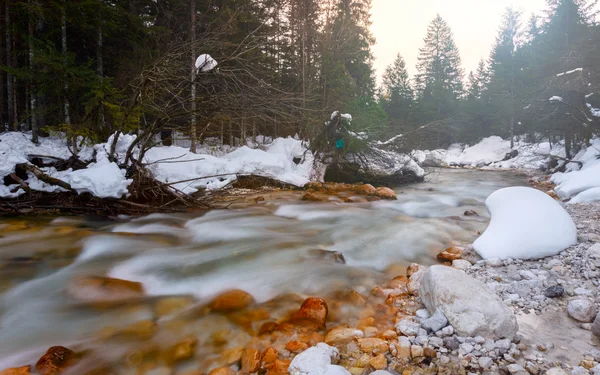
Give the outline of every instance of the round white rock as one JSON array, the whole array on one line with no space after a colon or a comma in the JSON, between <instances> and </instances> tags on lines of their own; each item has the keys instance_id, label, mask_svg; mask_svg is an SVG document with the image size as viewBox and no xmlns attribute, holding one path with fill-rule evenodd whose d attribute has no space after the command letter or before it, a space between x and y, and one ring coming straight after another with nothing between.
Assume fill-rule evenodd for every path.
<instances>
[{"instance_id":1,"label":"round white rock","mask_svg":"<svg viewBox=\"0 0 600 375\"><path fill-rule=\"evenodd\" d=\"M473 247L484 259L498 258L503 259L511 258L516 259L537 259L555 255L577 243L577 228L569 214L559 203L543 192L529 187L511 187L498 190L489 196L485 202L491 215L491 222L486 231L474 242Z\"/></svg>"}]
</instances>

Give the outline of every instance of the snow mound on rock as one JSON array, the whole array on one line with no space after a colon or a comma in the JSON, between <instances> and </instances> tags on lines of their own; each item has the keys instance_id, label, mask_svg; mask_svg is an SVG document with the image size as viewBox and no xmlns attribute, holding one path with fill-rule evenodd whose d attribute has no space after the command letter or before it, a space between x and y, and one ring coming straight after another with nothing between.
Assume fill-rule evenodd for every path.
<instances>
[{"instance_id":1,"label":"snow mound on rock","mask_svg":"<svg viewBox=\"0 0 600 375\"><path fill-rule=\"evenodd\" d=\"M561 205L545 193L532 188L524 187L511 187L498 190L487 198L486 204L491 215L491 221L487 230L473 244L474 249L485 259L498 258L537 259L555 255L572 245L577 244L577 228L571 217Z\"/></svg>"}]
</instances>

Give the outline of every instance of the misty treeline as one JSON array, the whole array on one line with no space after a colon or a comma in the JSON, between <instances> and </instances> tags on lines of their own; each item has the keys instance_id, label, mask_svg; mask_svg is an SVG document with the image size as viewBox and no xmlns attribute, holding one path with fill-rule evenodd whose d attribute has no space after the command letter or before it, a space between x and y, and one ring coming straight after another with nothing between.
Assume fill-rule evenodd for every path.
<instances>
[{"instance_id":1,"label":"misty treeline","mask_svg":"<svg viewBox=\"0 0 600 375\"><path fill-rule=\"evenodd\" d=\"M32 130L34 140L48 132L61 131L72 139L100 141L117 131L139 133L139 142L149 145L159 133L167 145L174 130L192 138L192 146L208 137L220 137L224 143L235 144L241 139L258 135L271 136L299 135L310 138L312 130L320 128L334 109L355 113L356 125L366 129L386 126L386 116L376 100L375 81L371 67L370 0L24 0L3 0L1 12L0 62L2 66L0 119L6 130ZM206 72L197 72L194 63L199 54L208 54L219 63L217 68Z\"/></svg>"},{"instance_id":2,"label":"misty treeline","mask_svg":"<svg viewBox=\"0 0 600 375\"><path fill-rule=\"evenodd\" d=\"M1 131L32 131L32 140L58 131L70 138L74 154L82 143L103 141L116 132L136 132L140 146L152 147L160 133L163 143L169 145L174 131L191 139L191 149L208 137L215 137L232 146L249 137L298 135L308 140L321 132L332 110L352 113L352 130L364 132L374 140L404 134L395 140L402 149L443 147L453 142L473 142L491 134L515 138L522 135L533 141L564 139L575 147L587 141L599 128L600 86L600 28L595 22L596 0L549 0L545 14L530 18L508 8L491 55L482 60L478 70L466 76L450 27L439 15L427 27L423 47L419 50L418 75L410 78L401 55L385 70L380 88L376 85L371 48L375 41L369 30L371 0L3 0L0 9L0 117ZM218 68L201 73L193 64L199 54L210 54L218 63ZM397 49L402 51L401 37Z\"/></svg>"},{"instance_id":3,"label":"misty treeline","mask_svg":"<svg viewBox=\"0 0 600 375\"><path fill-rule=\"evenodd\" d=\"M527 17L514 9L506 9L490 56L482 59L477 70L466 75L461 67L461 59L448 25L439 15L430 23L423 46L419 51L418 74L411 80L401 55L384 71L380 102L388 114L393 133L406 133L402 140L413 148L445 147L452 142L476 142L483 137L495 135L514 140L518 138L532 142L565 140L568 157L600 131L600 28L595 21L598 9L597 0L548 0L544 14Z\"/></svg>"}]
</instances>

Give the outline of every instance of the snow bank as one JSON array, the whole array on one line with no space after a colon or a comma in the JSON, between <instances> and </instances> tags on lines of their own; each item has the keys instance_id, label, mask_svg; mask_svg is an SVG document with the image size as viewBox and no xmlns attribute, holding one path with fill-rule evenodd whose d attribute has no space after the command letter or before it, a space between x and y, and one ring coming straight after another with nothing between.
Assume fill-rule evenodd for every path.
<instances>
[{"instance_id":1,"label":"snow bank","mask_svg":"<svg viewBox=\"0 0 600 375\"><path fill-rule=\"evenodd\" d=\"M193 193L201 189L213 190L223 188L237 179L237 175L254 175L272 178L297 186L303 186L312 179L314 157L299 140L289 137L275 139L270 145L266 145L263 149L255 149L245 146L239 148L221 157L204 154L194 154L183 148L174 146L166 147L156 147L147 151L144 161L153 175L160 181L173 184L174 187L188 194Z\"/></svg>"},{"instance_id":2,"label":"snow bank","mask_svg":"<svg viewBox=\"0 0 600 375\"><path fill-rule=\"evenodd\" d=\"M491 222L486 231L474 242L473 247L484 259L497 258L505 259L509 258L518 259L537 259L555 255L572 245L577 244L577 229L572 219L560 204L546 194L536 189L525 187L511 187L496 191L486 199L486 204L491 215Z\"/></svg>"},{"instance_id":3,"label":"snow bank","mask_svg":"<svg viewBox=\"0 0 600 375\"><path fill-rule=\"evenodd\" d=\"M496 136L491 136L472 146L456 144L451 145L447 151L442 149L430 151L415 150L410 154L418 164L427 167L443 166L452 165L474 167L480 167L486 169L510 168L533 169L538 169L546 167L549 161L549 155L555 155L564 157L564 146L560 144L551 146L548 142L537 143L515 142L515 146L512 150L509 141ZM511 151L518 151L515 157L503 160Z\"/></svg>"},{"instance_id":4,"label":"snow bank","mask_svg":"<svg viewBox=\"0 0 600 375\"><path fill-rule=\"evenodd\" d=\"M79 193L88 192L100 198L120 198L128 193L127 189L132 181L125 178L125 171L118 168L117 164L108 161L108 150L112 141L112 136L108 143L97 145L93 147L83 146L78 155L81 160L86 161L92 160L95 153L97 162L91 164L85 169L74 171L70 169L65 171L58 171L53 167L39 168L48 175L62 180L68 183ZM14 172L17 164L29 162L29 156L38 155L63 159L69 159L72 155L64 137L53 136L40 138L39 144L31 143L31 133L9 132L0 135L0 179ZM27 182L32 190L48 192L66 191L59 187L44 183L28 172ZM0 185L0 198L16 198L26 192L17 185ZM127 148L135 138L134 136L123 136L119 140L117 150L119 156L123 160Z\"/></svg>"},{"instance_id":5,"label":"snow bank","mask_svg":"<svg viewBox=\"0 0 600 375\"><path fill-rule=\"evenodd\" d=\"M566 173L557 173L552 176L551 181L558 186L554 189L560 198L565 200L571 199L570 203L580 203L600 200L595 189L600 188L600 139L595 139L590 147L580 151L573 159L582 163L583 167L578 171L579 166L576 162L568 164Z\"/></svg>"}]
</instances>

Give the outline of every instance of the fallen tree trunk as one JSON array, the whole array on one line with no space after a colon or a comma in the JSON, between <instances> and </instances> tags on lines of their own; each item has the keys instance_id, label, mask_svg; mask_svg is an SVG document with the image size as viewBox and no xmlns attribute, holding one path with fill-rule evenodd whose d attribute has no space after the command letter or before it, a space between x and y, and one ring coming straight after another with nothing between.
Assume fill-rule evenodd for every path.
<instances>
[{"instance_id":1,"label":"fallen tree trunk","mask_svg":"<svg viewBox=\"0 0 600 375\"><path fill-rule=\"evenodd\" d=\"M50 176L42 171L38 168L31 164L25 163L20 163L22 164L17 164L17 168L21 168L26 170L32 173L36 177L40 180L49 184L52 185L58 186L69 191L74 192L71 185L59 179Z\"/></svg>"}]
</instances>

